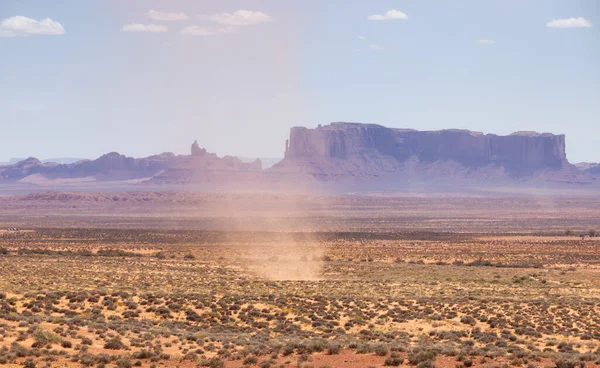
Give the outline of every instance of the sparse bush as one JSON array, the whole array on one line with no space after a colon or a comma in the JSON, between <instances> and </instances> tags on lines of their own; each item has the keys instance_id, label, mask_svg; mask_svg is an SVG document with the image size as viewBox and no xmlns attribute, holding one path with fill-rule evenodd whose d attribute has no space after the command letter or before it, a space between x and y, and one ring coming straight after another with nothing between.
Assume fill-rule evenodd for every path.
<instances>
[{"instance_id":1,"label":"sparse bush","mask_svg":"<svg viewBox=\"0 0 600 368\"><path fill-rule=\"evenodd\" d=\"M62 340L61 337L51 332L45 331L40 328L36 328L32 335L34 339L34 344L33 342L32 347L38 347L40 348L48 345L61 343Z\"/></svg>"},{"instance_id":2,"label":"sparse bush","mask_svg":"<svg viewBox=\"0 0 600 368\"><path fill-rule=\"evenodd\" d=\"M568 357L560 356L562 357L557 358L554 362L557 368L574 368L578 366L582 368L585 366L585 363L576 360Z\"/></svg>"},{"instance_id":3,"label":"sparse bush","mask_svg":"<svg viewBox=\"0 0 600 368\"><path fill-rule=\"evenodd\" d=\"M210 359L204 360L199 363L199 366L203 367L216 368L224 368L224 361L217 357L215 357Z\"/></svg>"},{"instance_id":4,"label":"sparse bush","mask_svg":"<svg viewBox=\"0 0 600 368\"><path fill-rule=\"evenodd\" d=\"M167 258L167 254L165 252L161 251L162 252L158 252L154 254L154 257L159 258L157 259L163 260Z\"/></svg>"},{"instance_id":5,"label":"sparse bush","mask_svg":"<svg viewBox=\"0 0 600 368\"><path fill-rule=\"evenodd\" d=\"M385 360L384 365L385 366L389 366L396 367L402 365L404 359L398 356L397 353L394 352Z\"/></svg>"},{"instance_id":6,"label":"sparse bush","mask_svg":"<svg viewBox=\"0 0 600 368\"><path fill-rule=\"evenodd\" d=\"M243 362L244 365L256 365L258 361L256 357L252 356L248 356L250 357L245 358Z\"/></svg>"},{"instance_id":7,"label":"sparse bush","mask_svg":"<svg viewBox=\"0 0 600 368\"><path fill-rule=\"evenodd\" d=\"M437 351L429 348L418 347L414 349L408 353L408 360L410 364L415 365L429 361L431 362L435 359L437 355Z\"/></svg>"},{"instance_id":8,"label":"sparse bush","mask_svg":"<svg viewBox=\"0 0 600 368\"><path fill-rule=\"evenodd\" d=\"M468 315L465 315L461 317L460 322L464 324L467 324L472 326L476 325L476 320L472 317Z\"/></svg>"},{"instance_id":9,"label":"sparse bush","mask_svg":"<svg viewBox=\"0 0 600 368\"><path fill-rule=\"evenodd\" d=\"M339 354L341 350L341 346L338 344L334 342L329 342L327 345L327 354L331 355L335 355Z\"/></svg>"},{"instance_id":10,"label":"sparse bush","mask_svg":"<svg viewBox=\"0 0 600 368\"><path fill-rule=\"evenodd\" d=\"M378 344L373 347L373 349L374 353L379 356L385 356L387 355L389 351L387 347L383 344Z\"/></svg>"},{"instance_id":11,"label":"sparse bush","mask_svg":"<svg viewBox=\"0 0 600 368\"><path fill-rule=\"evenodd\" d=\"M116 364L117 368L132 368L132 364L129 358L122 358L118 360L117 360Z\"/></svg>"},{"instance_id":12,"label":"sparse bush","mask_svg":"<svg viewBox=\"0 0 600 368\"><path fill-rule=\"evenodd\" d=\"M104 345L105 350L106 349L115 350L121 350L126 349L126 345L122 342L120 338L116 337L109 339Z\"/></svg>"}]
</instances>

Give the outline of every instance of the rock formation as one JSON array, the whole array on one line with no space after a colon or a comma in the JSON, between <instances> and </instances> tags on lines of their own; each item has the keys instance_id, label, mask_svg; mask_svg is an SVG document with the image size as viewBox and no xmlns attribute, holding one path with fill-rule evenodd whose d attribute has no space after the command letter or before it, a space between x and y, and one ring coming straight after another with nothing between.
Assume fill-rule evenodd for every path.
<instances>
[{"instance_id":1,"label":"rock formation","mask_svg":"<svg viewBox=\"0 0 600 368\"><path fill-rule=\"evenodd\" d=\"M394 129L372 124L344 123L334 123L314 129L296 127L292 128L289 140L286 144L285 159L274 167L274 171L300 171L313 173L318 176L340 176L345 172L352 176L369 175L377 175L383 172L408 172L413 168L427 167L429 171L435 169L434 164L439 168L442 161L448 164L442 169L460 172L478 170L485 167L492 169L500 168L510 176L515 177L530 175L539 170L559 170L570 166L566 158L565 149L565 136L547 133L519 132L504 136L461 130L421 131L409 129Z\"/></svg>"},{"instance_id":2,"label":"rock formation","mask_svg":"<svg viewBox=\"0 0 600 368\"><path fill-rule=\"evenodd\" d=\"M195 140L191 147L191 154L192 156L201 157L205 155L206 155L207 152L206 149L202 148L200 148L198 143L197 140Z\"/></svg>"},{"instance_id":3,"label":"rock formation","mask_svg":"<svg viewBox=\"0 0 600 368\"><path fill-rule=\"evenodd\" d=\"M219 158L216 154L207 152L195 140L191 150L192 155L176 155L172 153L164 153L143 158L133 158L114 152L106 154L94 160L83 160L70 164L44 163L35 158L29 158L10 165L0 166L0 181L32 183L41 182L50 184L54 180L68 180L84 178L88 181L123 181L137 179L147 179L155 182L171 184L181 183L200 182L208 178L217 182L233 173L260 172L262 168L260 160L249 163L245 163L237 158L229 156Z\"/></svg>"},{"instance_id":4,"label":"rock formation","mask_svg":"<svg viewBox=\"0 0 600 368\"><path fill-rule=\"evenodd\" d=\"M359 189L375 188L381 182L383 187L393 188L414 183L441 183L445 185L461 185L465 180L496 185L502 182L513 184L525 181L578 184L600 183L600 167L595 163L577 167L568 163L565 153L565 136L546 133L520 132L505 136L460 130L420 131L408 129L394 129L372 124L334 123L314 129L294 127L286 144L285 158L268 169L263 170L261 160L247 161L231 156L220 157L201 148L196 140L192 145L190 155L161 154L143 158L135 158L112 152L93 160L83 160L70 164L46 163L32 157L9 165L0 166L0 183L6 182L48 185L106 182L141 183L175 185L195 185L222 190L229 188L240 189L253 187L262 189L321 186L327 182L339 182L343 186L356 183Z\"/></svg>"},{"instance_id":5,"label":"rock formation","mask_svg":"<svg viewBox=\"0 0 600 368\"><path fill-rule=\"evenodd\" d=\"M581 163L578 163L574 165L580 170L589 175L593 177L600 178L600 163L590 163L585 162Z\"/></svg>"}]
</instances>

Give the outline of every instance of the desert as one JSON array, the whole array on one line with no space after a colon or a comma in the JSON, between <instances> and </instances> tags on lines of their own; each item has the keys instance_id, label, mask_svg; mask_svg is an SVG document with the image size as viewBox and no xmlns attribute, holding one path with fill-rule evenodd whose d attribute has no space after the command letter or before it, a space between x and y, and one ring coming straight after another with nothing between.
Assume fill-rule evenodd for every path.
<instances>
[{"instance_id":1,"label":"desert","mask_svg":"<svg viewBox=\"0 0 600 368\"><path fill-rule=\"evenodd\" d=\"M596 237L600 204L597 197L479 197L343 196L191 193L171 192L63 193L47 192L0 198L2 231L0 235L2 308L1 364L8 366L190 366L226 367L331 366L466 366L591 367L599 365L600 237Z\"/></svg>"},{"instance_id":2,"label":"desert","mask_svg":"<svg viewBox=\"0 0 600 368\"><path fill-rule=\"evenodd\" d=\"M600 42L600 2L591 0L468 1L346 0L102 0L0 0L0 368L384 368L600 368Z\"/></svg>"}]
</instances>

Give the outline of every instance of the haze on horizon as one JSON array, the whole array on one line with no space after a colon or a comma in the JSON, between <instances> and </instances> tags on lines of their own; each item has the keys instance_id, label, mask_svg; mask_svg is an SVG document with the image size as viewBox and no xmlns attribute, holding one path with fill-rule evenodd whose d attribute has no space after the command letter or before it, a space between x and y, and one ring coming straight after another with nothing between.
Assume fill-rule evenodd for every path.
<instances>
[{"instance_id":1,"label":"haze on horizon","mask_svg":"<svg viewBox=\"0 0 600 368\"><path fill-rule=\"evenodd\" d=\"M600 161L598 138L600 110L600 5L595 0L469 1L433 1L429 2L378 0L233 1L152 0L85 2L78 1L4 0L0 4L0 162L13 157L71 157L94 158L113 150L136 158L168 151L186 154L194 138L211 153L252 157L281 157L290 127L300 125L311 127L335 121L350 121L424 130L459 128L504 135L516 131L539 131L567 135L567 157L571 162Z\"/></svg>"}]
</instances>

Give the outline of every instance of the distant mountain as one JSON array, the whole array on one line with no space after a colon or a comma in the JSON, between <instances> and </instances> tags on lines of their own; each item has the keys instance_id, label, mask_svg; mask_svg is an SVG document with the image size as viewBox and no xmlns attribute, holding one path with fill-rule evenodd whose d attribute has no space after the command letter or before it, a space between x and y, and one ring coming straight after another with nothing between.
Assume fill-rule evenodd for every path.
<instances>
[{"instance_id":1,"label":"distant mountain","mask_svg":"<svg viewBox=\"0 0 600 368\"><path fill-rule=\"evenodd\" d=\"M65 159L60 162L44 162L32 157L0 167L0 183L23 183L44 186L92 184L98 182L159 185L192 186L220 190L257 188L257 189L326 187L335 189L349 186L362 190L384 187L388 189L417 187L430 183L447 187L464 188L466 184L491 185L585 185L600 182L600 164L569 164L565 151L565 136L547 133L519 132L504 136L461 130L421 131L409 129L394 129L372 124L346 123L334 123L314 129L292 127L283 160L268 160L240 158L231 156L220 157L201 148L196 140L191 146L189 155L178 155L167 153L136 159L112 151L94 160L85 160Z\"/></svg>"},{"instance_id":2,"label":"distant mountain","mask_svg":"<svg viewBox=\"0 0 600 368\"><path fill-rule=\"evenodd\" d=\"M50 163L69 164L74 163L85 160L86 159L80 158L62 157L64 158L55 158L41 159L42 164L43 163Z\"/></svg>"},{"instance_id":3,"label":"distant mountain","mask_svg":"<svg viewBox=\"0 0 600 368\"><path fill-rule=\"evenodd\" d=\"M68 164L73 163L84 160L85 159L77 158L73 158L66 157L62 158L57 158L41 159L40 161L43 163L51 163ZM25 160L25 158L10 158L8 162L0 162L0 166L4 166L14 164L19 162Z\"/></svg>"},{"instance_id":4,"label":"distant mountain","mask_svg":"<svg viewBox=\"0 0 600 368\"><path fill-rule=\"evenodd\" d=\"M409 129L394 129L372 124L348 123L333 123L313 129L294 127L286 144L285 158L267 171L295 177L303 176L325 181L349 180L360 181L388 180L405 181L413 179L437 179L449 181L459 179L490 182L499 181L521 181L528 180L585 184L594 181L591 177L568 162L565 153L565 136L547 133L519 132L504 136L461 130L421 131Z\"/></svg>"},{"instance_id":5,"label":"distant mountain","mask_svg":"<svg viewBox=\"0 0 600 368\"><path fill-rule=\"evenodd\" d=\"M579 169L588 174L596 178L600 178L600 163L578 163L574 165Z\"/></svg>"},{"instance_id":6,"label":"distant mountain","mask_svg":"<svg viewBox=\"0 0 600 368\"><path fill-rule=\"evenodd\" d=\"M261 161L263 170L264 169L266 169L270 168L283 159L281 158L253 158L237 156L237 158L246 163L250 163L256 161L257 159Z\"/></svg>"},{"instance_id":7,"label":"distant mountain","mask_svg":"<svg viewBox=\"0 0 600 368\"><path fill-rule=\"evenodd\" d=\"M192 151L193 155L175 155L170 152L143 158L133 158L114 152L106 154L94 160L80 160L74 163L64 164L52 162L43 162L33 157L8 165L0 166L0 182L17 182L35 184L70 183L97 181L109 181L113 182L138 181L142 179L158 182L186 184L193 180L202 181L203 177L219 180L222 172L233 171L261 171L260 161L252 163L244 163L239 159L232 157L220 158L199 148L195 141Z\"/></svg>"}]
</instances>

